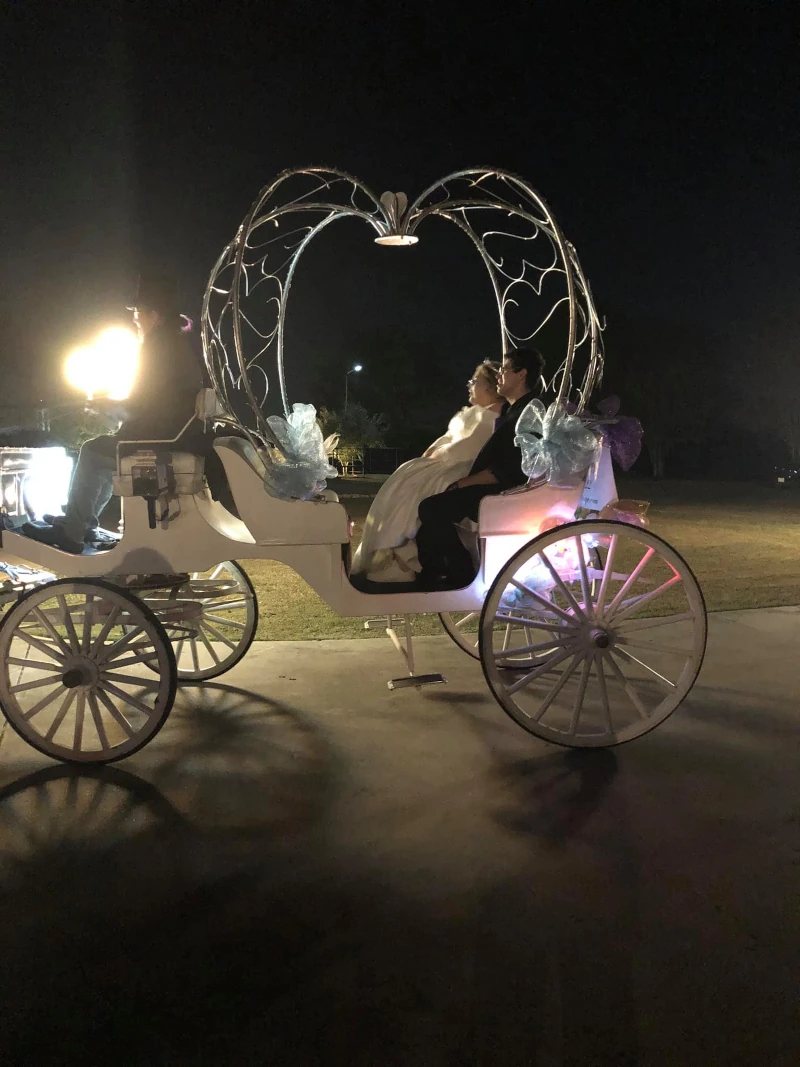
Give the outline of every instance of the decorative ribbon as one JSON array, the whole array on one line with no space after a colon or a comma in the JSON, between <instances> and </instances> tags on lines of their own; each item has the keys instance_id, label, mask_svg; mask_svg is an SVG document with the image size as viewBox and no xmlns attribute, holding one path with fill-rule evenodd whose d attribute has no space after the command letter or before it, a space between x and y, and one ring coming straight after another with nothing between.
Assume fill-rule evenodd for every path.
<instances>
[{"instance_id":1,"label":"decorative ribbon","mask_svg":"<svg viewBox=\"0 0 800 1067\"><path fill-rule=\"evenodd\" d=\"M270 462L266 464L265 487L272 495L283 498L306 499L312 498L325 488L327 478L336 477L337 471L329 463L326 447L313 405L294 403L292 412L287 419L277 416L270 416L267 421L283 451L281 456L273 448Z\"/></svg>"},{"instance_id":2,"label":"decorative ribbon","mask_svg":"<svg viewBox=\"0 0 800 1067\"><path fill-rule=\"evenodd\" d=\"M594 460L599 440L580 418L570 413L556 402L546 409L540 400L534 399L524 408L517 422L515 444L522 450L522 469L530 480L545 476L550 483L559 484L570 480L586 471Z\"/></svg>"},{"instance_id":3,"label":"decorative ribbon","mask_svg":"<svg viewBox=\"0 0 800 1067\"><path fill-rule=\"evenodd\" d=\"M584 424L599 433L607 440L612 458L623 470L628 471L641 453L643 433L642 423L636 418L628 416L619 416L620 400L618 396L612 395L599 402L597 406L597 414L588 413L581 418ZM575 411L575 404L568 404L567 408L571 413Z\"/></svg>"}]
</instances>

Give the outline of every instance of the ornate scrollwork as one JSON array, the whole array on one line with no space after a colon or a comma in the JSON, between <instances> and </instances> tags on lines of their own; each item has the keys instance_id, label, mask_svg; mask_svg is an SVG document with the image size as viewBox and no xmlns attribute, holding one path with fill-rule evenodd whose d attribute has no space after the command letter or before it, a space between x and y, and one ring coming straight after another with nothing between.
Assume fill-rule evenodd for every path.
<instances>
[{"instance_id":1,"label":"ornate scrollwork","mask_svg":"<svg viewBox=\"0 0 800 1067\"><path fill-rule=\"evenodd\" d=\"M581 410L603 374L601 326L575 248L566 240L545 201L523 179L503 170L478 168L457 172L427 188L410 206L404 193L385 193L380 197L352 175L326 167L286 170L261 191L233 240L225 247L212 272L204 297L202 324L204 355L215 389L233 421L275 444L264 414L273 360L284 411L290 412L284 372L284 342L287 305L292 283L302 253L320 232L338 218L355 217L366 221L379 244L398 245L417 243L420 225L430 216L441 217L458 227L470 240L488 269L497 305L503 354L531 342L562 315L567 335L564 356L548 384L563 402L572 398Z\"/></svg>"}]
</instances>

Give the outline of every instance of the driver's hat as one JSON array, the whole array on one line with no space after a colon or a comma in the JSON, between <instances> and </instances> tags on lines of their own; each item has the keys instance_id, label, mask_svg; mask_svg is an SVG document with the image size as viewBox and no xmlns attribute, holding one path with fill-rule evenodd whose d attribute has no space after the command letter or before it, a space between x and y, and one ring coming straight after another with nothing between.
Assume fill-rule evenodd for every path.
<instances>
[{"instance_id":1,"label":"driver's hat","mask_svg":"<svg viewBox=\"0 0 800 1067\"><path fill-rule=\"evenodd\" d=\"M173 276L165 273L142 273L139 277L135 300L126 309L130 311L141 309L156 311L164 315L178 314L178 296L176 280Z\"/></svg>"}]
</instances>

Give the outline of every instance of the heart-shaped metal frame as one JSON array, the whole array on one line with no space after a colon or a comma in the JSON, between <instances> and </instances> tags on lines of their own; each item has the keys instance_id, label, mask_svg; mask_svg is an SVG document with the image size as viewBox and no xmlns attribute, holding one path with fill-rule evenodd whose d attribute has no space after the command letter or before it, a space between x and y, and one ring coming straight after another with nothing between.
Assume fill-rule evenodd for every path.
<instances>
[{"instance_id":1,"label":"heart-shaped metal frame","mask_svg":"<svg viewBox=\"0 0 800 1067\"><path fill-rule=\"evenodd\" d=\"M224 249L212 271L203 300L202 337L206 363L216 391L232 422L274 444L264 409L269 388L269 363L274 359L283 408L290 413L284 370L284 341L287 303L298 263L307 246L330 222L352 216L370 224L378 244L400 246L416 244L419 225L429 216L441 217L456 225L472 242L487 269L496 299L503 354L532 341L562 306L569 312L565 355L549 383L562 403L572 399L580 412L601 378L603 365L601 326L576 251L565 238L547 204L531 186L511 172L480 167L456 172L430 186L409 207L406 194L386 192L380 197L355 177L333 168L312 167L284 171L259 194L232 241Z\"/></svg>"}]
</instances>

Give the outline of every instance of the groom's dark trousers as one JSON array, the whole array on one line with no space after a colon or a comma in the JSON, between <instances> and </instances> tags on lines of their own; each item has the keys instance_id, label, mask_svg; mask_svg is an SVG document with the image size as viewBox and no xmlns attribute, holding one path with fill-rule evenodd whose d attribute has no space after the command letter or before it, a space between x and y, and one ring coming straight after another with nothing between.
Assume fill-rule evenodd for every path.
<instances>
[{"instance_id":1,"label":"groom's dark trousers","mask_svg":"<svg viewBox=\"0 0 800 1067\"><path fill-rule=\"evenodd\" d=\"M477 521L480 502L485 496L499 493L503 490L501 485L482 485L450 490L424 499L419 506L420 527L417 536L417 552L423 575L434 581L444 577L453 588L469 584L474 576L474 566L470 554L460 539L456 524L466 518Z\"/></svg>"}]
</instances>

